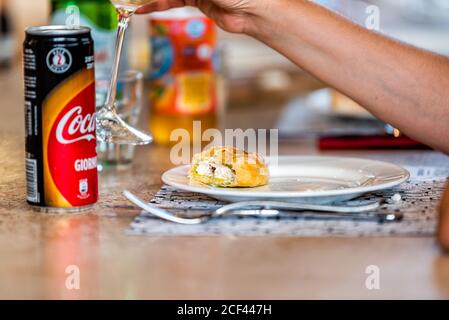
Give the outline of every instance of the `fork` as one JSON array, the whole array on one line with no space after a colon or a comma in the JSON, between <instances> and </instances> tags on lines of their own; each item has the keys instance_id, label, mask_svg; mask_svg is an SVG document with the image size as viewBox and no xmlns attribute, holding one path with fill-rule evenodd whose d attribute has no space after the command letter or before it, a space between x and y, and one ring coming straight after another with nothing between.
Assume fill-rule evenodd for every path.
<instances>
[{"instance_id":1,"label":"fork","mask_svg":"<svg viewBox=\"0 0 449 320\"><path fill-rule=\"evenodd\" d=\"M281 216L282 211L292 211L298 214L310 216L310 213L302 213L299 211L313 211L313 215L322 218L340 218L344 217L351 218L363 218L380 222L396 222L402 220L403 216L401 213L377 213L372 211L380 207L381 202L374 202L357 206L340 206L320 205L292 203L273 201L250 201L234 203L221 207L216 210L207 212L200 217L192 218L185 218L179 217L163 209L147 203L127 190L122 193L128 200L146 212L164 220L180 224L189 225L196 225L204 223L212 219L225 216L237 216L270 217Z\"/></svg>"}]
</instances>

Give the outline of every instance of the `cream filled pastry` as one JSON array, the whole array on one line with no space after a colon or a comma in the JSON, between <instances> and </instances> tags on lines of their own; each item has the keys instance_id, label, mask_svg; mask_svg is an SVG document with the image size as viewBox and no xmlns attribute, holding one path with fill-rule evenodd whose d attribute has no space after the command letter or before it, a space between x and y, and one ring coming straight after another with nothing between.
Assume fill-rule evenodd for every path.
<instances>
[{"instance_id":1,"label":"cream filled pastry","mask_svg":"<svg viewBox=\"0 0 449 320\"><path fill-rule=\"evenodd\" d=\"M227 147L215 147L198 154L193 157L192 164L189 175L192 181L200 182L206 184L221 187L255 187L267 185L269 177L269 171L262 157L255 153L249 153L235 148Z\"/></svg>"}]
</instances>

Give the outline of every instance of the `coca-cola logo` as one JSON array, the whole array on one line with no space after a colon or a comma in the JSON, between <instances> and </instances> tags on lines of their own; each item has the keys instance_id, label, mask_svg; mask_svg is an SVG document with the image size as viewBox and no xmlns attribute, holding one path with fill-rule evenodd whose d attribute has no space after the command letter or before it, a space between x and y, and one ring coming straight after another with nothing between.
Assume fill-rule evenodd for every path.
<instances>
[{"instance_id":1,"label":"coca-cola logo","mask_svg":"<svg viewBox=\"0 0 449 320\"><path fill-rule=\"evenodd\" d=\"M61 119L56 129L56 138L59 143L64 144L69 144L83 140L91 141L96 139L95 133L96 127L96 117L95 113L83 116L82 114L83 108L80 106L76 106L69 110Z\"/></svg>"}]
</instances>

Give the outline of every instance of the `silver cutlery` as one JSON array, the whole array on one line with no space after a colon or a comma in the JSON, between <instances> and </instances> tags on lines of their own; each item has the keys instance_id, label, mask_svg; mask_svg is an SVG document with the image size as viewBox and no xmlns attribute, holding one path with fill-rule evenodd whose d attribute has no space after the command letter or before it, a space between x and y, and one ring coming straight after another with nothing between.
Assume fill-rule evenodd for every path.
<instances>
[{"instance_id":1,"label":"silver cutlery","mask_svg":"<svg viewBox=\"0 0 449 320\"><path fill-rule=\"evenodd\" d=\"M233 203L222 207L216 210L206 212L199 217L191 218L185 218L177 216L163 209L157 207L146 202L130 192L126 190L123 193L128 200L146 212L164 220L180 224L189 225L195 225L204 223L212 219L227 216L275 217L280 215L287 211L303 217L328 218L350 218L358 220L368 220L380 222L396 222L402 220L403 216L401 213L378 213L372 211L379 208L381 204L380 202L374 202L362 205L352 206L318 205L310 204L290 203L274 201L252 201Z\"/></svg>"}]
</instances>

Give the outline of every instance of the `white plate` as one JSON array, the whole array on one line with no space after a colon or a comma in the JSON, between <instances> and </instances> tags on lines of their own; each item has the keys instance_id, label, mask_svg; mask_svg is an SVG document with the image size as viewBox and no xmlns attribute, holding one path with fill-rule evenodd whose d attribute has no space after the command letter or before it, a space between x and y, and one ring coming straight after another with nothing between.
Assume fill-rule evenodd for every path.
<instances>
[{"instance_id":1,"label":"white plate","mask_svg":"<svg viewBox=\"0 0 449 320\"><path fill-rule=\"evenodd\" d=\"M255 188L219 188L201 184L190 183L188 176L189 166L180 166L165 172L162 177L163 183L185 191L205 194L216 199L232 202L256 200L277 200L295 202L323 204L353 199L365 193L391 188L407 181L410 175L408 171L396 165L390 163L365 159L334 157L292 156L283 156L278 159L278 166L270 165L270 183L266 186Z\"/></svg>"}]
</instances>

